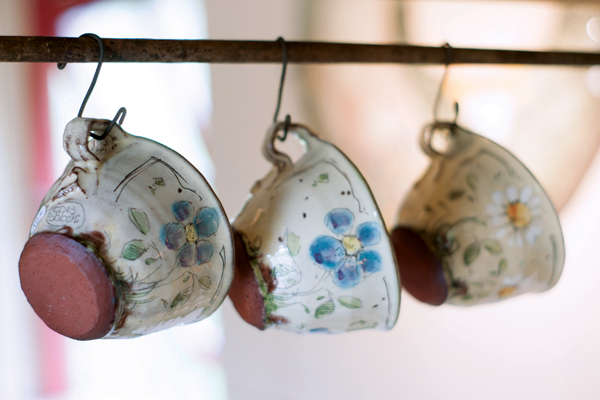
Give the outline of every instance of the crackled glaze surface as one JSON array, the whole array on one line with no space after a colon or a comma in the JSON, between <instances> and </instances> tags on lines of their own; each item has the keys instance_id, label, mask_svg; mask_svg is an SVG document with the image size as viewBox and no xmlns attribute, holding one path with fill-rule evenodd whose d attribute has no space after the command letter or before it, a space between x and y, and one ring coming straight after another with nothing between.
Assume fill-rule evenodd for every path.
<instances>
[{"instance_id":1,"label":"crackled glaze surface","mask_svg":"<svg viewBox=\"0 0 600 400\"><path fill-rule=\"evenodd\" d=\"M285 155L276 151L273 145L275 136L282 125L277 123L268 132L264 148L265 156L276 165L265 178L255 184L251 197L233 223L234 229L242 235L264 298L267 325L294 332L341 332L366 328L391 329L397 320L400 300L399 279L395 260L384 223L368 186L354 165L334 146L319 139L302 125L292 125L289 131L307 147L304 156L294 163ZM264 280L265 267L273 279L271 283Z\"/></svg>"},{"instance_id":2,"label":"crackled glaze surface","mask_svg":"<svg viewBox=\"0 0 600 400\"><path fill-rule=\"evenodd\" d=\"M431 165L423 177L408 194L400 210L398 224L409 227L419 232L442 260L449 289L448 304L469 305L496 301L527 292L543 291L552 287L559 279L564 263L564 242L558 216L541 186L523 164L504 148L485 138L449 123L439 123L428 127L423 134L423 148L431 158ZM437 152L430 146L431 132L440 131L448 135L449 147L443 152Z\"/></svg>"},{"instance_id":3,"label":"crackled glaze surface","mask_svg":"<svg viewBox=\"0 0 600 400\"><path fill-rule=\"evenodd\" d=\"M115 286L119 302L117 320L112 330L106 337L134 337L158 331L177 325L202 320L215 311L224 299L231 283L233 270L233 249L231 229L220 203L201 174L181 156L168 148L150 140L128 134L115 125L107 139L87 141L90 130L104 129L108 121L77 118L68 124L65 133L65 149L73 159L45 197L31 228L31 235L43 232L58 232L74 238L96 253L105 264Z\"/></svg>"}]
</instances>

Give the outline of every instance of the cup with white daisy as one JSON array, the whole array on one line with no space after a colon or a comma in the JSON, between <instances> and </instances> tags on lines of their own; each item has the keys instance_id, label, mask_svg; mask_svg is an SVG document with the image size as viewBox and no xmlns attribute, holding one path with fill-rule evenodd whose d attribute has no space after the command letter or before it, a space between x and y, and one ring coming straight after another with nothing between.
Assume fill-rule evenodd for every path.
<instances>
[{"instance_id":1,"label":"cup with white daisy","mask_svg":"<svg viewBox=\"0 0 600 400\"><path fill-rule=\"evenodd\" d=\"M392 236L404 287L419 300L432 304L472 305L493 302L528 292L539 292L547 290L556 284L561 274L565 258L564 240L557 213L541 185L527 168L510 152L487 138L461 128L454 123L437 122L426 127L422 136L422 148L432 161L430 167L408 194L401 207Z\"/></svg>"}]
</instances>

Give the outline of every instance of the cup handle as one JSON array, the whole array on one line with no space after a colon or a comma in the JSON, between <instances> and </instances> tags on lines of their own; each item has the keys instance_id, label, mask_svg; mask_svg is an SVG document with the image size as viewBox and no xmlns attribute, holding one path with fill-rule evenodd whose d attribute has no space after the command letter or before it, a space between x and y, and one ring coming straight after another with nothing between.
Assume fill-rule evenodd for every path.
<instances>
[{"instance_id":1,"label":"cup handle","mask_svg":"<svg viewBox=\"0 0 600 400\"><path fill-rule=\"evenodd\" d=\"M93 131L100 131L106 129L110 121L85 118L78 117L69 122L65 129L63 137L63 148L72 159L75 165L72 170L77 176L77 185L81 188L84 193L95 194L98 186L98 182L97 171L102 163L100 159L90 151L88 146L90 133Z\"/></svg>"},{"instance_id":2,"label":"cup handle","mask_svg":"<svg viewBox=\"0 0 600 400\"><path fill-rule=\"evenodd\" d=\"M263 146L263 154L266 159L275 165L279 173L282 173L293 166L293 163L290 157L286 154L279 151L275 148L275 141L279 132L284 130L286 124L282 121L273 124L267 132ZM319 140L317 135L303 125L293 123L288 125L288 134L293 134L301 140L305 148L305 155L309 153L314 144L315 141Z\"/></svg>"},{"instance_id":3,"label":"cup handle","mask_svg":"<svg viewBox=\"0 0 600 400\"><path fill-rule=\"evenodd\" d=\"M446 129L452 132L453 124L449 123L436 122L431 124L426 125L423 130L421 136L420 144L423 151L430 157L444 156L447 154L440 152L433 148L431 141L433 137L434 131L440 129Z\"/></svg>"},{"instance_id":4,"label":"cup handle","mask_svg":"<svg viewBox=\"0 0 600 400\"><path fill-rule=\"evenodd\" d=\"M479 136L471 132L466 130L452 122L435 122L426 126L425 127L421 135L420 144L423 151L431 158L438 157L440 156L446 158L452 157L467 150L472 145L474 138ZM447 136L447 146L443 149L436 149L433 144L432 140L434 133L439 130L443 130L449 132Z\"/></svg>"}]
</instances>

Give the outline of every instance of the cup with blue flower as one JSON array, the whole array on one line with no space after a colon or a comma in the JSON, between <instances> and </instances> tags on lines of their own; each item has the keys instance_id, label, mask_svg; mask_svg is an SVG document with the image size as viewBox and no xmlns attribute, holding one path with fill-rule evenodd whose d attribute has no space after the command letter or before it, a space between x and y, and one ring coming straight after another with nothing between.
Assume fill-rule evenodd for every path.
<instances>
[{"instance_id":1,"label":"cup with blue flower","mask_svg":"<svg viewBox=\"0 0 600 400\"><path fill-rule=\"evenodd\" d=\"M273 125L267 133L263 147L263 154L273 165L269 173L255 184L248 200L232 223L236 240L236 271L229 295L239 313L246 321L260 329L273 328L297 333L316 332L336 333L371 328L386 330L392 329L397 319L400 299L399 274L387 230L369 186L354 164L334 145L320 138L305 126L280 122ZM276 148L276 138L287 129L287 140L294 138L300 142L305 151L296 162Z\"/></svg>"}]
</instances>

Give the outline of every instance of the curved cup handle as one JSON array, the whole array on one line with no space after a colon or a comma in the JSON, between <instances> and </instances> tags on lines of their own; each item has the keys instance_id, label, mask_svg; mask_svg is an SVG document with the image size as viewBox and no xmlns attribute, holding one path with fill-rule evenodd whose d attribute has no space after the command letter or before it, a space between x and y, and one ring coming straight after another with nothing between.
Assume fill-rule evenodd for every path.
<instances>
[{"instance_id":1,"label":"curved cup handle","mask_svg":"<svg viewBox=\"0 0 600 400\"><path fill-rule=\"evenodd\" d=\"M467 149L473 140L477 135L462 128L452 122L435 122L425 126L420 137L420 145L423 151L431 158L440 156L443 157L451 157ZM435 149L432 140L435 132L440 130L447 131L448 146L444 149Z\"/></svg>"},{"instance_id":2,"label":"curved cup handle","mask_svg":"<svg viewBox=\"0 0 600 400\"><path fill-rule=\"evenodd\" d=\"M78 117L69 122L65 129L63 137L63 148L72 159L75 165L72 171L78 175L77 183L84 193L96 194L98 183L97 171L102 163L100 159L90 151L88 144L91 131L105 130L111 121L85 118Z\"/></svg>"},{"instance_id":3,"label":"curved cup handle","mask_svg":"<svg viewBox=\"0 0 600 400\"><path fill-rule=\"evenodd\" d=\"M262 149L264 157L276 166L280 174L293 166L293 163L290 157L286 154L279 151L275 148L275 141L279 132L284 130L285 126L285 122L281 121L275 123L268 129ZM303 157L310 152L315 143L319 140L317 135L304 125L292 123L288 125L288 134L294 134L303 144L305 148L305 153Z\"/></svg>"}]
</instances>

